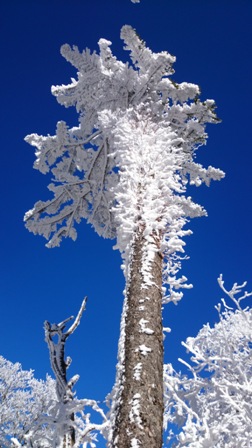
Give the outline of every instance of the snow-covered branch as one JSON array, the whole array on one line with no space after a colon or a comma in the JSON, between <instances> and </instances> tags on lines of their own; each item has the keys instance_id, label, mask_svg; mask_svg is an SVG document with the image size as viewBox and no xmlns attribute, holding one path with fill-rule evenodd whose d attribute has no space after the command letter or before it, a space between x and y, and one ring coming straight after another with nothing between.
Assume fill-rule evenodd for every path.
<instances>
[{"instance_id":1,"label":"snow-covered branch","mask_svg":"<svg viewBox=\"0 0 252 448\"><path fill-rule=\"evenodd\" d=\"M46 341L49 349L51 366L56 378L56 388L59 405L60 405L62 409L61 414L63 411L66 417L63 417L64 423L59 434L63 433L64 444L65 442L64 448L72 447L75 443L75 429L72 423L74 420L74 412L69 410L69 406L74 398L73 387L80 377L77 375L73 376L70 380L67 380L66 371L72 361L68 356L65 360L65 344L68 337L72 334L79 324L82 315L86 305L87 298L85 296L78 314L74 322L68 330L64 332L67 323L74 318L72 316L57 324L51 324L46 320L44 325Z\"/></svg>"},{"instance_id":2,"label":"snow-covered branch","mask_svg":"<svg viewBox=\"0 0 252 448\"><path fill-rule=\"evenodd\" d=\"M225 287L221 275L218 280L222 289L228 296L235 308L231 307L224 301L217 308L219 316L219 322L212 327L208 324L203 326L196 337L189 337L183 345L191 356L191 362L182 361L189 372L188 376L175 372L171 365L165 366L164 376L166 409L165 414L165 423L172 423L177 428L173 435L171 430L167 440L174 440L174 445L178 448L186 446L192 448L219 447L232 448L237 446L244 448L250 446L252 422L252 382L251 378L252 364L252 307L241 308L241 300L250 297L251 293L244 292L245 283L241 285L234 284L229 292Z\"/></svg>"},{"instance_id":3,"label":"snow-covered branch","mask_svg":"<svg viewBox=\"0 0 252 448\"><path fill-rule=\"evenodd\" d=\"M68 357L65 361L65 344L68 337L72 334L79 324L86 305L87 298L85 297L77 316L74 322L68 330L64 332L67 323L74 318L72 316L57 324L51 324L46 320L44 325L45 331L45 337L49 350L51 366L56 378L56 386L58 398L62 403L66 403L73 398L72 388L78 379L78 376L75 376L67 382L66 371L69 366L71 361Z\"/></svg>"}]
</instances>

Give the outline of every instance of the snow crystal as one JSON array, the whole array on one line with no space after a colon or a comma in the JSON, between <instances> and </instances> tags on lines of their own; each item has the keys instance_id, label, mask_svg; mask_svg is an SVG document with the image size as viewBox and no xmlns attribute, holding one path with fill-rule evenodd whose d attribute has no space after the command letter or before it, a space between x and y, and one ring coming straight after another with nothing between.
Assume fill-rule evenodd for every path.
<instances>
[{"instance_id":1,"label":"snow crystal","mask_svg":"<svg viewBox=\"0 0 252 448\"><path fill-rule=\"evenodd\" d=\"M140 328L140 333L150 334L148 335L150 335L154 333L155 332L151 329L147 327L146 328L146 323L148 323L148 320L146 320L142 318L139 322Z\"/></svg>"},{"instance_id":2,"label":"snow crystal","mask_svg":"<svg viewBox=\"0 0 252 448\"><path fill-rule=\"evenodd\" d=\"M135 380L139 381L141 377L142 365L142 363L138 363L134 368L134 372L133 377Z\"/></svg>"},{"instance_id":3,"label":"snow crystal","mask_svg":"<svg viewBox=\"0 0 252 448\"><path fill-rule=\"evenodd\" d=\"M152 351L151 348L147 347L143 344L139 346L139 351L140 351L142 355L146 356L148 353Z\"/></svg>"},{"instance_id":4,"label":"snow crystal","mask_svg":"<svg viewBox=\"0 0 252 448\"><path fill-rule=\"evenodd\" d=\"M131 448L139 448L139 443L138 439L134 438L131 440ZM138 0L133 1L135 0L131 0L132 2L136 2Z\"/></svg>"},{"instance_id":5,"label":"snow crystal","mask_svg":"<svg viewBox=\"0 0 252 448\"><path fill-rule=\"evenodd\" d=\"M139 398L140 400L141 396L139 393L136 393L131 401L132 407L129 416L129 418L132 423L135 422L141 429L142 425L142 422L140 416L140 403Z\"/></svg>"}]
</instances>

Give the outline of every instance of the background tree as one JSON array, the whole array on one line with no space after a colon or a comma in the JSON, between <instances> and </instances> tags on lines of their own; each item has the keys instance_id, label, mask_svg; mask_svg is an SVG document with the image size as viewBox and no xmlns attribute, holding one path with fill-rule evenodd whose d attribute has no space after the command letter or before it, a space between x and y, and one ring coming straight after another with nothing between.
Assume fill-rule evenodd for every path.
<instances>
[{"instance_id":1,"label":"background tree","mask_svg":"<svg viewBox=\"0 0 252 448\"><path fill-rule=\"evenodd\" d=\"M240 285L234 284L230 291L226 290L221 275L218 282L231 301L231 306L222 298L222 304L216 306L220 320L212 327L208 324L204 326L195 337L189 337L183 345L191 356L191 362L180 361L187 367L188 375L183 375L175 371L171 365L165 366L165 385L166 407L165 418L166 422L173 423L177 429L170 433L168 446L197 448L216 447L221 448L246 447L250 446L251 440L252 418L252 381L251 377L252 365L252 309L248 307L243 308L240 302L252 294L242 291L246 284Z\"/></svg>"},{"instance_id":2,"label":"background tree","mask_svg":"<svg viewBox=\"0 0 252 448\"><path fill-rule=\"evenodd\" d=\"M26 371L22 369L21 364L17 363L14 364L0 356L0 446L7 448L17 446L27 446L27 436L29 436L31 429L46 415L50 415L52 411L54 401L56 400L55 381L48 375L45 381L35 379L32 370ZM40 427L35 437L32 438L35 447L39 446L50 447L49 443L38 445L35 438L49 439L51 434L45 427Z\"/></svg>"},{"instance_id":3,"label":"background tree","mask_svg":"<svg viewBox=\"0 0 252 448\"><path fill-rule=\"evenodd\" d=\"M67 381L66 370L71 365L71 357L65 357L65 344L67 339L75 330L79 324L86 302L85 298L78 314L72 325L64 332L67 323L71 320L73 316L58 324L51 324L46 320L45 325L45 333L50 355L52 369L56 377L56 381L47 376L45 381L35 379L33 371L23 371L20 363L14 364L0 356L0 447L5 448L24 447L35 448L79 448L96 447L97 437L97 432L104 436L109 432L109 422L101 408L95 400L85 399L80 400L76 398L73 388L79 376L75 375ZM100 423L92 423L89 416L93 410L99 417Z\"/></svg>"},{"instance_id":4,"label":"background tree","mask_svg":"<svg viewBox=\"0 0 252 448\"><path fill-rule=\"evenodd\" d=\"M68 382L66 372L71 363L71 358L69 357L65 358L65 344L68 337L72 334L79 324L86 304L86 297L74 322L68 330L64 332L67 322L73 318L72 316L58 324L51 324L46 320L44 325L46 340L49 349L51 365L56 378L56 391L58 400L61 405L63 417L61 416L62 427L58 431L56 446L62 446L62 448L66 448L74 446L76 438L74 426L74 413L72 409L68 409L72 407L73 397L74 399L73 387L79 378L78 375L73 376ZM69 424L73 421L72 425Z\"/></svg>"},{"instance_id":5,"label":"background tree","mask_svg":"<svg viewBox=\"0 0 252 448\"><path fill-rule=\"evenodd\" d=\"M58 448L85 447L90 444L91 447L95 447L96 436L92 431L97 430L103 435L108 429L108 422L102 410L94 400L76 400L73 388L80 376L76 375L67 380L67 370L72 361L70 357L65 357L65 344L67 340L73 333L80 323L81 318L86 306L86 302L87 298L85 297L76 318L70 327L65 331L67 323L74 318L72 316L57 324L51 324L46 320L44 326L47 345L49 350L51 366L56 378L57 410L52 423L56 423L56 428L54 432L53 446ZM83 411L86 406L91 407L101 415L104 422L103 424L93 424L89 422L89 415L85 415Z\"/></svg>"},{"instance_id":6,"label":"background tree","mask_svg":"<svg viewBox=\"0 0 252 448\"><path fill-rule=\"evenodd\" d=\"M124 311L122 319L116 384L112 396L111 419L114 427L110 442L115 447L143 446L156 448L162 445L163 387L163 341L161 315L161 304L172 301L176 304L183 294L177 290L182 287L189 287L185 277L177 278L184 244L183 237L191 233L184 227L188 219L206 214L204 209L185 196L187 183L198 185L223 178L223 172L210 166L207 170L194 161L196 148L206 143L205 123L216 123L215 105L213 100L199 101L199 86L186 83L178 84L168 78L173 72L172 65L176 59L167 52L152 53L131 27L123 26L121 34L131 58L130 64L118 61L110 50L111 42L99 39L100 54L91 54L89 50L80 53L76 47L63 46L61 51L64 57L78 69L78 80L73 80L71 85L53 87L52 91L59 103L67 106L75 106L79 115L79 126L69 129L64 122L58 122L55 136L30 135L25 139L37 148L35 167L43 173L51 171L54 177L49 189L54 193L54 199L44 202L39 201L26 215L25 219L28 229L49 239L48 248L59 245L63 237L69 236L75 240L77 235L75 226L83 217L104 237L117 239L117 245L123 257L123 267L126 279ZM168 293L164 293L162 283L168 284Z\"/></svg>"}]
</instances>

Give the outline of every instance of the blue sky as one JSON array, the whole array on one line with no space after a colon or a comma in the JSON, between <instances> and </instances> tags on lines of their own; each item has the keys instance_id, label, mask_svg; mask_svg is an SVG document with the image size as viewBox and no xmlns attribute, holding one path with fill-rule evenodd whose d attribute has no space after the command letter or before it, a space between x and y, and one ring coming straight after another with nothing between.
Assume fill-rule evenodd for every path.
<instances>
[{"instance_id":1,"label":"blue sky","mask_svg":"<svg viewBox=\"0 0 252 448\"><path fill-rule=\"evenodd\" d=\"M172 333L166 337L165 360L178 366L177 358L185 353L179 341L195 334L205 322L216 322L217 314L214 307L222 295L215 280L222 271L227 285L248 279L248 288L252 289L251 266L251 223L252 219L251 150L252 4L251 0L141 0L141 4L134 4L127 0L22 0L8 0L0 3L1 87L1 131L0 136L1 158L1 255L0 266L1 328L1 355L14 362L19 360L25 369L33 368L37 377L44 378L50 367L43 331L43 320L58 322L72 314L76 315L84 295L90 297L80 326L68 342L67 352L73 359L71 374L79 373L81 377L77 386L78 396L102 400L110 390L114 382L117 345L124 284L119 253L112 250L114 242L100 239L84 221L79 227L77 242L64 241L60 249L46 249L43 238L34 236L23 227L23 215L36 201L49 199L51 193L46 189L49 179L33 169L34 149L22 140L28 133L53 134L57 120L65 120L71 126L77 123L76 111L59 106L49 90L52 84L68 83L76 72L61 56L59 50L62 44L67 43L94 50L100 37L113 41L112 50L117 57L126 60L127 56L119 37L121 25L132 24L153 51L167 50L177 57L173 79L179 82L185 81L199 84L202 90L201 99L215 98L222 124L208 126L209 143L198 151L198 162L221 168L226 172L226 178L220 182L215 182L209 187L192 188L190 194L207 209L209 217L193 220L190 225L194 234L187 238L187 253L191 259L183 263L183 272L194 285L193 289L186 292L179 306L167 305L164 311L164 325L172 327Z\"/></svg>"}]
</instances>

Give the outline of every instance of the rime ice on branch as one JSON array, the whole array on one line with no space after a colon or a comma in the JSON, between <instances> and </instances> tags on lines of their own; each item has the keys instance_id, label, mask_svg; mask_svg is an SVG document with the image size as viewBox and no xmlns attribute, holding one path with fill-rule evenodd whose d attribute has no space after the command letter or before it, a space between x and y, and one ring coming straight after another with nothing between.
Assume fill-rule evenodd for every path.
<instances>
[{"instance_id":1,"label":"rime ice on branch","mask_svg":"<svg viewBox=\"0 0 252 448\"><path fill-rule=\"evenodd\" d=\"M182 344L190 355L190 362L180 361L188 368L188 375L183 375L175 372L171 365L166 365L164 370L165 374L165 424L173 422L174 433L170 432L168 446L195 448L216 447L234 448L233 447L245 448L251 446L252 410L252 311L251 307L243 307L241 302L252 294L244 291L246 283L239 285L235 283L229 292L224 286L222 276L219 277L219 285L228 297L228 301L223 299L221 304L216 307L220 319L213 327L206 323L195 337L190 337ZM174 444L170 445L173 439Z\"/></svg>"},{"instance_id":2,"label":"rime ice on branch","mask_svg":"<svg viewBox=\"0 0 252 448\"><path fill-rule=\"evenodd\" d=\"M45 202L39 201L25 216L26 225L33 233L42 235L48 239L47 247L58 246L63 238L68 236L75 240L77 235L76 226L83 218L92 224L98 234L108 238L117 238L116 246L123 256L126 282L124 311L122 320L116 383L112 395L111 418L113 429L108 445L114 448L128 448L133 447L158 448L162 446L163 381L163 345L161 303L172 301L176 303L183 295L177 289L190 287L185 277L177 278L185 245L183 238L192 232L184 227L189 218L206 215L206 211L185 194L187 185L209 185L212 180L219 180L224 176L223 172L210 166L206 169L194 161L197 149L206 143L207 135L205 131L206 124L219 122L214 112L215 104L213 100L200 101L198 85L184 83L178 84L171 80L175 58L167 52L153 53L130 26L123 26L121 36L130 55L130 63L119 62L110 50L111 42L104 39L99 40L99 54L92 53L87 49L81 53L76 47L62 46L61 53L78 71L77 80L73 79L71 84L51 88L57 99L64 107L75 106L79 116L78 127L68 128L65 122L58 122L55 136L44 137L34 134L27 136L26 141L36 147L36 161L34 167L43 173L52 172L54 178L48 189L54 193L54 198ZM168 285L168 293L164 298L162 284Z\"/></svg>"},{"instance_id":3,"label":"rime ice on branch","mask_svg":"<svg viewBox=\"0 0 252 448\"><path fill-rule=\"evenodd\" d=\"M78 380L78 376L75 376L68 381L67 382L66 372L71 363L71 358L67 357L65 360L65 344L67 339L75 330L79 324L86 305L87 298L85 298L82 303L80 310L74 322L66 332L64 332L67 323L74 318L72 316L57 324L51 324L47 321L44 322L45 336L49 351L50 356L51 366L56 378L56 388L58 399L63 403L65 403L73 398L73 394L72 389L74 385ZM54 342L56 337L56 342Z\"/></svg>"}]
</instances>

